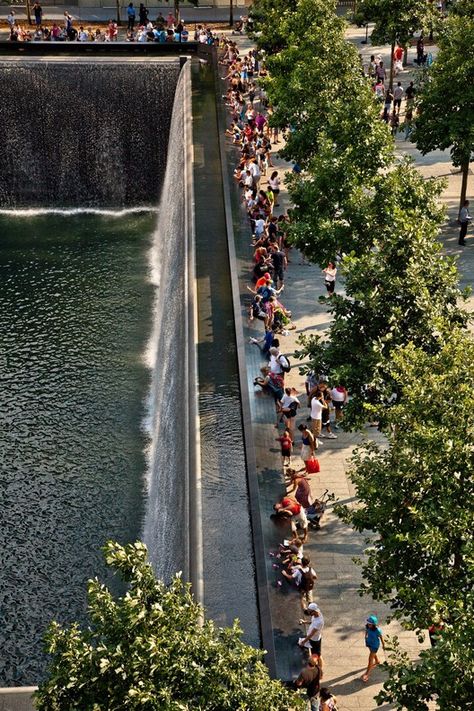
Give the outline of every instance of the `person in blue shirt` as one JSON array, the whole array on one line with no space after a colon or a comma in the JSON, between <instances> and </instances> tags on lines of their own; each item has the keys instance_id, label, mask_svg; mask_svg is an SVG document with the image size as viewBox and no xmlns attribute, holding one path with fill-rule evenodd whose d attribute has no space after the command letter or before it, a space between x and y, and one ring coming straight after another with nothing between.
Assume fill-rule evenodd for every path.
<instances>
[{"instance_id":1,"label":"person in blue shirt","mask_svg":"<svg viewBox=\"0 0 474 711\"><path fill-rule=\"evenodd\" d=\"M132 2L130 2L127 8L128 28L128 30L133 31L135 22L136 14L136 12Z\"/></svg>"},{"instance_id":2,"label":"person in blue shirt","mask_svg":"<svg viewBox=\"0 0 474 711\"><path fill-rule=\"evenodd\" d=\"M367 619L365 629L365 644L369 649L369 655L367 669L365 673L362 677L362 681L366 682L368 681L371 670L380 663L377 655L380 645L385 649L383 637L381 629L378 626L378 618L374 615L370 615Z\"/></svg>"}]
</instances>

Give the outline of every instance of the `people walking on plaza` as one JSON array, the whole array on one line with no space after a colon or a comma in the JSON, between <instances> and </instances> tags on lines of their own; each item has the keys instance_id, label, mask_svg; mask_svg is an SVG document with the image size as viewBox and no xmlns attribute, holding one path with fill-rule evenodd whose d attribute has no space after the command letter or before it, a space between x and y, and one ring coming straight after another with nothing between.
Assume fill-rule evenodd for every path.
<instances>
[{"instance_id":1,"label":"people walking on plaza","mask_svg":"<svg viewBox=\"0 0 474 711\"><path fill-rule=\"evenodd\" d=\"M325 280L325 284L327 291L328 295L331 296L334 294L336 278L337 274L337 268L333 262L329 262L327 267L322 270Z\"/></svg>"},{"instance_id":2,"label":"people walking on plaza","mask_svg":"<svg viewBox=\"0 0 474 711\"><path fill-rule=\"evenodd\" d=\"M458 244L462 246L466 244L465 240L469 224L472 218L469 212L469 200L465 200L459 214L460 231L459 236Z\"/></svg>"},{"instance_id":3,"label":"people walking on plaza","mask_svg":"<svg viewBox=\"0 0 474 711\"><path fill-rule=\"evenodd\" d=\"M415 97L417 92L413 81L410 81L410 83L406 90L405 89L405 93L407 104L407 108L412 107L413 107Z\"/></svg>"},{"instance_id":4,"label":"people walking on plaza","mask_svg":"<svg viewBox=\"0 0 474 711\"><path fill-rule=\"evenodd\" d=\"M343 385L340 384L333 387L330 391L331 396L334 408L335 408L335 422L334 426L337 429L343 418L343 409L347 402L348 398L348 393L346 389Z\"/></svg>"},{"instance_id":5,"label":"people walking on plaza","mask_svg":"<svg viewBox=\"0 0 474 711\"><path fill-rule=\"evenodd\" d=\"M402 97L403 97L404 91L403 87L400 81L399 81L394 89L393 94L394 112L400 113Z\"/></svg>"},{"instance_id":6,"label":"people walking on plaza","mask_svg":"<svg viewBox=\"0 0 474 711\"><path fill-rule=\"evenodd\" d=\"M311 416L312 432L315 439L317 445L321 444L318 439L321 433L322 425L322 411L324 407L323 396L321 390L317 389L314 394L311 400Z\"/></svg>"},{"instance_id":7,"label":"people walking on plaza","mask_svg":"<svg viewBox=\"0 0 474 711\"><path fill-rule=\"evenodd\" d=\"M362 677L362 681L367 682L372 669L380 663L377 654L381 644L383 649L385 649L384 641L382 631L378 626L378 618L374 615L370 615L367 619L365 629L365 644L369 651L368 665L366 671Z\"/></svg>"},{"instance_id":8,"label":"people walking on plaza","mask_svg":"<svg viewBox=\"0 0 474 711\"><path fill-rule=\"evenodd\" d=\"M134 7L133 2L130 2L127 8L127 10L128 30L133 32L135 23L136 16L136 12Z\"/></svg>"},{"instance_id":9,"label":"people walking on plaza","mask_svg":"<svg viewBox=\"0 0 474 711\"><path fill-rule=\"evenodd\" d=\"M15 11L12 8L7 16L7 23L10 29L10 31L12 31L16 23Z\"/></svg>"},{"instance_id":10,"label":"people walking on plaza","mask_svg":"<svg viewBox=\"0 0 474 711\"><path fill-rule=\"evenodd\" d=\"M317 659L310 656L304 669L300 673L295 682L295 686L298 688L305 689L307 693L308 707L311 711L318 711L318 701L317 697L320 689L320 669Z\"/></svg>"}]
</instances>

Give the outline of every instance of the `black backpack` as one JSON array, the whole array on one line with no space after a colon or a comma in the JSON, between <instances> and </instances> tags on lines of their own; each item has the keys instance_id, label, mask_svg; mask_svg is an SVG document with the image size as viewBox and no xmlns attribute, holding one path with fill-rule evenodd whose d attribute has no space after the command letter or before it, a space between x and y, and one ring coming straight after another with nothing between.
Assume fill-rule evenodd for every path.
<instances>
[{"instance_id":1,"label":"black backpack","mask_svg":"<svg viewBox=\"0 0 474 711\"><path fill-rule=\"evenodd\" d=\"M299 587L300 590L306 592L313 590L314 586L314 580L312 570L310 567L307 572L302 571L301 579Z\"/></svg>"},{"instance_id":2,"label":"black backpack","mask_svg":"<svg viewBox=\"0 0 474 711\"><path fill-rule=\"evenodd\" d=\"M277 360L283 372L288 373L291 369L291 365L289 360L286 356L282 355L279 355Z\"/></svg>"}]
</instances>

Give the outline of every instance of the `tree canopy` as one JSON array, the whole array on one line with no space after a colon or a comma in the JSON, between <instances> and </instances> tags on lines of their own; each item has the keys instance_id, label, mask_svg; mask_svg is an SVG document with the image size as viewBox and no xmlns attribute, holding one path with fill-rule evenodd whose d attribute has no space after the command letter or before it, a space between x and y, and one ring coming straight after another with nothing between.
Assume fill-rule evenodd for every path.
<instances>
[{"instance_id":1,"label":"tree canopy","mask_svg":"<svg viewBox=\"0 0 474 711\"><path fill-rule=\"evenodd\" d=\"M242 709L250 711L285 711L289 708L300 708L300 698L284 688L280 682L271 680L263 660L263 653L243 643L237 621L231 629L216 628L212 621L202 621L203 609L192 598L190 587L177 576L169 586L156 580L147 559L146 545L138 542L124 547L109 541L104 549L106 563L125 580L129 588L124 596L115 598L107 588L96 579L88 583L88 608L91 625L82 631L76 623L64 628L53 622L46 638L46 649L51 658L48 678L40 686L36 696L38 711L88 711L132 709L170 711L220 711Z\"/></svg>"},{"instance_id":2,"label":"tree canopy","mask_svg":"<svg viewBox=\"0 0 474 711\"><path fill-rule=\"evenodd\" d=\"M439 39L439 50L436 60L429 69L428 76L418 101L418 113L412 138L423 155L437 149L450 151L453 164L462 168L463 174L463 183L461 193L461 204L465 201L469 163L474 157L474 85L472 79L474 75L474 16L452 16L445 20Z\"/></svg>"}]
</instances>

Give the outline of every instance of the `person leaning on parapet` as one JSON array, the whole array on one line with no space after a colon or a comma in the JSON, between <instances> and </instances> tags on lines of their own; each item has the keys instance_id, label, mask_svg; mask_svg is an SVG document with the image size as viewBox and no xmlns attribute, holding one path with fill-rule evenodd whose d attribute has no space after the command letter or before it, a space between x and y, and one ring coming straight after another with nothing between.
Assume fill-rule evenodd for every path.
<instances>
[{"instance_id":1,"label":"person leaning on parapet","mask_svg":"<svg viewBox=\"0 0 474 711\"><path fill-rule=\"evenodd\" d=\"M321 673L321 679L323 666L322 657L322 633L324 626L324 618L320 609L316 603L312 603L308 605L307 612L311 617L305 637L300 638L298 642L299 646L303 647L307 647L308 643L310 646L310 653L318 656ZM304 620L300 620L300 624L306 624Z\"/></svg>"}]
</instances>

